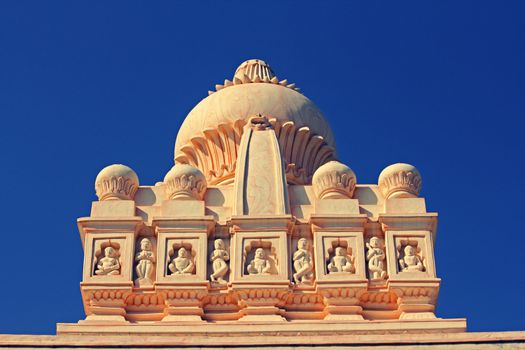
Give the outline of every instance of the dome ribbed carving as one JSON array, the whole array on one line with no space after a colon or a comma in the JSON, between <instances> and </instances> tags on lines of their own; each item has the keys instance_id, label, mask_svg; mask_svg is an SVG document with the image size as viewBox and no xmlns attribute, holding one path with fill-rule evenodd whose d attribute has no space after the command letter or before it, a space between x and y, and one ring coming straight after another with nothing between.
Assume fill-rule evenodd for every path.
<instances>
[{"instance_id":1,"label":"dome ribbed carving","mask_svg":"<svg viewBox=\"0 0 525 350\"><path fill-rule=\"evenodd\" d=\"M250 117L261 114L267 116L276 132L285 162L287 181L294 184L309 184L316 169L328 161L336 159L335 144L332 132L324 116L311 100L286 85L275 83L276 77L270 78L273 72L266 63L260 60L251 60L242 64L236 73L242 72L247 79L266 78L258 83L227 84L227 89L222 86L214 93L197 104L185 119L178 133L175 148L175 162L180 163L191 164L202 171L210 185L227 184L233 180L240 141L244 126Z\"/></svg>"}]
</instances>

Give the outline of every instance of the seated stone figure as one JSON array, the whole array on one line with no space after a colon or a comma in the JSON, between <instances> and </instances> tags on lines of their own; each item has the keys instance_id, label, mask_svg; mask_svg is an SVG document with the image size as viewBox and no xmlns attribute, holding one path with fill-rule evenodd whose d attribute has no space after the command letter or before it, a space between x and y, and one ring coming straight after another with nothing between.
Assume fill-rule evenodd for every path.
<instances>
[{"instance_id":1,"label":"seated stone figure","mask_svg":"<svg viewBox=\"0 0 525 350\"><path fill-rule=\"evenodd\" d=\"M271 264L268 258L264 249L262 248L257 248L255 252L253 260L247 265L247 270L250 275L255 274L270 274L271 268Z\"/></svg>"},{"instance_id":2,"label":"seated stone figure","mask_svg":"<svg viewBox=\"0 0 525 350\"><path fill-rule=\"evenodd\" d=\"M342 247L337 247L335 250L335 254L332 258L328 266L329 273L354 273L354 268L350 257L347 253L346 249Z\"/></svg>"},{"instance_id":3,"label":"seated stone figure","mask_svg":"<svg viewBox=\"0 0 525 350\"><path fill-rule=\"evenodd\" d=\"M404 249L404 257L398 261L403 272L420 272L424 271L424 266L422 261L420 257L416 253L416 248L411 245L407 245Z\"/></svg>"},{"instance_id":4,"label":"seated stone figure","mask_svg":"<svg viewBox=\"0 0 525 350\"><path fill-rule=\"evenodd\" d=\"M104 249L104 257L100 259L97 265L97 270L94 272L98 275L118 275L120 272L120 264L116 255L116 251L113 247L109 246Z\"/></svg>"},{"instance_id":5,"label":"seated stone figure","mask_svg":"<svg viewBox=\"0 0 525 350\"><path fill-rule=\"evenodd\" d=\"M309 250L309 244L308 239L302 238L297 241L297 250L293 256L293 264L295 272L293 276L294 280L296 284L303 283L308 283L312 281L313 277L313 269L312 256Z\"/></svg>"},{"instance_id":6,"label":"seated stone figure","mask_svg":"<svg viewBox=\"0 0 525 350\"><path fill-rule=\"evenodd\" d=\"M168 266L169 270L174 274L192 274L194 270L195 266L188 251L182 246L178 251L178 255L171 262Z\"/></svg>"},{"instance_id":7,"label":"seated stone figure","mask_svg":"<svg viewBox=\"0 0 525 350\"><path fill-rule=\"evenodd\" d=\"M229 269L227 262L230 258L228 251L226 251L224 241L221 239L216 239L214 242L214 250L211 255L210 260L212 263L213 272L210 276L210 280L213 282L217 282L221 284L225 284L226 282L223 277L226 275Z\"/></svg>"},{"instance_id":8,"label":"seated stone figure","mask_svg":"<svg viewBox=\"0 0 525 350\"><path fill-rule=\"evenodd\" d=\"M134 282L138 285L151 284L152 273L154 272L155 256L152 249L151 241L147 238L143 238L140 243L141 251L135 256L135 260L137 263L136 268L137 280Z\"/></svg>"}]
</instances>

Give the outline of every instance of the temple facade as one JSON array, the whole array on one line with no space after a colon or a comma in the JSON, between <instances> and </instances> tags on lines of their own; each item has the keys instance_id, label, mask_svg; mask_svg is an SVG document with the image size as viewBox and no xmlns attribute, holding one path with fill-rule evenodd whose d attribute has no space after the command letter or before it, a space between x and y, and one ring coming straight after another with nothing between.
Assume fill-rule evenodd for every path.
<instances>
[{"instance_id":1,"label":"temple facade","mask_svg":"<svg viewBox=\"0 0 525 350\"><path fill-rule=\"evenodd\" d=\"M320 110L292 83L277 77L269 65L255 58L240 64L232 79L218 85L188 114L177 135L174 152L174 166L166 173L159 169L164 181L149 185L141 184L138 175L126 165L115 164L102 169L95 180L95 190L98 200L92 203L90 215L77 220L84 251L83 277L80 284L86 318L74 324L57 324L57 336L48 345L117 346L232 346L389 344L393 345L421 343L462 347L481 340L466 331L466 319L443 319L436 316L435 309L441 281L436 272L434 249L438 215L426 210L426 200L419 196L423 178L414 165L399 163L388 166L378 176L377 184L361 184L349 165L340 162L331 128ZM525 336L521 334L493 335L486 341L504 345L522 344Z\"/></svg>"}]
</instances>

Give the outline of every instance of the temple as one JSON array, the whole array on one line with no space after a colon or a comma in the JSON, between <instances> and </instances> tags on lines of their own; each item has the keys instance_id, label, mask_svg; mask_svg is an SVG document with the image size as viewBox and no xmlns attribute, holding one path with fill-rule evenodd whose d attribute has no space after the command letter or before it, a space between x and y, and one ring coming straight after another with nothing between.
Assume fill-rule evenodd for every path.
<instances>
[{"instance_id":1,"label":"temple","mask_svg":"<svg viewBox=\"0 0 525 350\"><path fill-rule=\"evenodd\" d=\"M331 128L320 110L292 83L278 77L266 62L254 59L241 63L231 79L217 85L186 117L176 137L173 168L159 171L162 182L149 185L141 184L138 176L128 165L111 164L100 171L94 185L98 201L93 201L90 215L77 220L84 251L83 277L80 285L86 317L75 324L58 324L56 337L46 343L55 346L183 346L356 345L443 344L468 348L470 344L485 342L500 346L523 344L524 333L478 335L466 332L466 318L445 319L435 316L441 279L436 273L434 251L438 214L426 211L426 199L419 197L423 178L414 165L399 163L388 166L378 176L377 184L361 184L349 165L340 162Z\"/></svg>"}]
</instances>

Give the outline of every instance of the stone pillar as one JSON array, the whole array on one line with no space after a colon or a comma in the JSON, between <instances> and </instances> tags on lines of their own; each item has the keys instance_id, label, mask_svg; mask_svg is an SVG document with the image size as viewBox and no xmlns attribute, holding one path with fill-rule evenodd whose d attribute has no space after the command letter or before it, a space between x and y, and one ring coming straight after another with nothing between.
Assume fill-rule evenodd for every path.
<instances>
[{"instance_id":1,"label":"stone pillar","mask_svg":"<svg viewBox=\"0 0 525 350\"><path fill-rule=\"evenodd\" d=\"M440 279L436 277L433 244L433 235L437 221L437 214L433 213L409 215L381 214L379 219L382 224L385 233L388 271L389 278L388 283L389 288L397 295L400 319L430 319L435 318L434 311L440 284Z\"/></svg>"},{"instance_id":2,"label":"stone pillar","mask_svg":"<svg viewBox=\"0 0 525 350\"><path fill-rule=\"evenodd\" d=\"M350 216L341 214L329 215L316 215L311 216L310 220L315 241L316 285L317 292L323 296L325 305L325 320L363 320L360 302L360 296L367 291L367 281L365 271L364 244L363 238L366 215L355 214Z\"/></svg>"},{"instance_id":3,"label":"stone pillar","mask_svg":"<svg viewBox=\"0 0 525 350\"><path fill-rule=\"evenodd\" d=\"M207 256L207 243L208 237L215 224L213 217L209 216L184 217L154 218L152 223L158 236L158 258L156 274L155 290L164 296L165 305L163 322L202 322L203 311L202 302L209 289L209 283L206 278Z\"/></svg>"},{"instance_id":4,"label":"stone pillar","mask_svg":"<svg viewBox=\"0 0 525 350\"><path fill-rule=\"evenodd\" d=\"M78 219L78 223L84 242L84 264L83 279L81 283L81 290L83 297L86 314L86 320L80 322L126 323L125 300L132 291L133 285L133 262L135 237L142 222L140 217L120 218L98 218L90 217Z\"/></svg>"},{"instance_id":5,"label":"stone pillar","mask_svg":"<svg viewBox=\"0 0 525 350\"><path fill-rule=\"evenodd\" d=\"M239 302L241 316L240 321L246 322L255 321L285 321L284 315L283 305L290 288L290 282L288 278L289 267L288 262L288 237L291 221L291 216L273 217L233 217L231 221L233 249L231 269L232 269L232 290L235 294Z\"/></svg>"}]
</instances>

